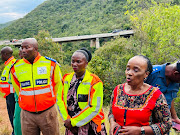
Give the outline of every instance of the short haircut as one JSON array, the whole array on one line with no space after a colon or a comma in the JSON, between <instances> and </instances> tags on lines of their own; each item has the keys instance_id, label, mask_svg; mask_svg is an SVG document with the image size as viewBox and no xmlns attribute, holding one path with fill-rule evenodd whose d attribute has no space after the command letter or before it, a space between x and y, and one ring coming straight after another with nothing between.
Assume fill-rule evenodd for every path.
<instances>
[{"instance_id":1,"label":"short haircut","mask_svg":"<svg viewBox=\"0 0 180 135\"><path fill-rule=\"evenodd\" d=\"M143 55L135 55L143 58L147 61L147 71L149 72L149 76L152 72L153 70L153 67L149 58Z\"/></svg>"}]
</instances>

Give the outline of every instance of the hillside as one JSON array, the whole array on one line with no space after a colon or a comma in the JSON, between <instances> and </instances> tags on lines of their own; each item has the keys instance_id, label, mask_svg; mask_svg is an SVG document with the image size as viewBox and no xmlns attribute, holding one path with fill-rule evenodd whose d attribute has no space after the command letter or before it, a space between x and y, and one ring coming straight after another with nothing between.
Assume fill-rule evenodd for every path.
<instances>
[{"instance_id":1,"label":"hillside","mask_svg":"<svg viewBox=\"0 0 180 135\"><path fill-rule=\"evenodd\" d=\"M115 29L129 29L130 25L128 17L123 13L127 10L124 8L126 5L126 0L47 0L31 12L24 17L16 21L9 26L1 30L0 31L0 39L10 39L15 38L19 39L23 38L30 37L37 34L39 30L48 30L53 38L54 37L73 36L78 35L91 34L107 32L111 32Z\"/></svg>"},{"instance_id":2,"label":"hillside","mask_svg":"<svg viewBox=\"0 0 180 135\"><path fill-rule=\"evenodd\" d=\"M3 24L0 24L0 29L2 29L8 26L14 22L15 21L11 21Z\"/></svg>"}]
</instances>

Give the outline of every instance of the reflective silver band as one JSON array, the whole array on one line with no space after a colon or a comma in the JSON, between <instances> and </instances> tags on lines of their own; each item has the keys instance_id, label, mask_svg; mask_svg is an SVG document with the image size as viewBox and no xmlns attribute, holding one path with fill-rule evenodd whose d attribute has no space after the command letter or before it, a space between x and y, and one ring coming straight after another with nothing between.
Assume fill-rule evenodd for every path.
<instances>
[{"instance_id":1,"label":"reflective silver band","mask_svg":"<svg viewBox=\"0 0 180 135\"><path fill-rule=\"evenodd\" d=\"M82 82L83 85L90 85L92 83L88 82Z\"/></svg>"},{"instance_id":2,"label":"reflective silver band","mask_svg":"<svg viewBox=\"0 0 180 135\"><path fill-rule=\"evenodd\" d=\"M9 84L0 84L0 87L3 88L9 88Z\"/></svg>"},{"instance_id":3,"label":"reflective silver band","mask_svg":"<svg viewBox=\"0 0 180 135\"><path fill-rule=\"evenodd\" d=\"M84 119L80 121L75 125L78 127L79 127L90 121L94 116L96 116L99 111L100 107L101 99L101 97L97 97L97 103L95 111L94 111L88 116ZM89 106L88 105L88 107L89 107ZM84 109L83 108L83 110L84 110Z\"/></svg>"},{"instance_id":4,"label":"reflective silver band","mask_svg":"<svg viewBox=\"0 0 180 135\"><path fill-rule=\"evenodd\" d=\"M14 93L13 87L11 83L10 86L10 93Z\"/></svg>"},{"instance_id":5,"label":"reflective silver band","mask_svg":"<svg viewBox=\"0 0 180 135\"><path fill-rule=\"evenodd\" d=\"M51 88L44 88L46 89L35 90L29 91L25 91L23 89L20 93L20 95L24 95L28 96L35 95L45 94L46 93L51 92L50 89Z\"/></svg>"},{"instance_id":6,"label":"reflective silver band","mask_svg":"<svg viewBox=\"0 0 180 135\"><path fill-rule=\"evenodd\" d=\"M68 81L64 81L64 84L68 84Z\"/></svg>"},{"instance_id":7,"label":"reflective silver band","mask_svg":"<svg viewBox=\"0 0 180 135\"><path fill-rule=\"evenodd\" d=\"M24 63L20 64L15 66L16 67L26 64Z\"/></svg>"},{"instance_id":8,"label":"reflective silver band","mask_svg":"<svg viewBox=\"0 0 180 135\"><path fill-rule=\"evenodd\" d=\"M38 62L45 63L50 63L50 61L40 61Z\"/></svg>"}]
</instances>

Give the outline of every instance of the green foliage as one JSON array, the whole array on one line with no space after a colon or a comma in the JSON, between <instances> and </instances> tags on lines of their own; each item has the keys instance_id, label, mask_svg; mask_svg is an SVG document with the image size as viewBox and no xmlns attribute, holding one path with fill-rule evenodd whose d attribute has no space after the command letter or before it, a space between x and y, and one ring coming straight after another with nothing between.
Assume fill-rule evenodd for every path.
<instances>
[{"instance_id":1,"label":"green foliage","mask_svg":"<svg viewBox=\"0 0 180 135\"><path fill-rule=\"evenodd\" d=\"M15 21L11 21L3 24L0 24L0 29L2 29L8 26Z\"/></svg>"},{"instance_id":2,"label":"green foliage","mask_svg":"<svg viewBox=\"0 0 180 135\"><path fill-rule=\"evenodd\" d=\"M50 36L49 32L45 31L41 31L34 37L37 39L38 43L38 49L41 55L44 56L52 57L52 58L57 60L58 62L62 63L63 57L63 52L62 52L60 47L62 47L58 44L53 42Z\"/></svg>"},{"instance_id":3,"label":"green foliage","mask_svg":"<svg viewBox=\"0 0 180 135\"><path fill-rule=\"evenodd\" d=\"M164 1L164 3L160 3L153 1L153 2L147 9L139 8L138 12L130 11L132 12L125 12L128 13L126 14L131 13L131 19L134 26L133 30L137 30L135 36L138 42L139 39L139 41L140 49L142 53L146 54L151 60L153 64L161 64L167 62L173 62L179 59L180 57L179 51L180 49L180 36L179 38L180 32L180 21L179 23L180 15L179 17L180 11L180 6L174 4L179 4L179 1L173 0L175 1L169 1L171 2ZM180 105L180 96L178 92L178 96L175 101L176 109L178 115L180 118L180 109L179 111ZM142 2L144 1L142 0L136 5L135 3L136 6ZM128 1L132 1L134 0L130 0Z\"/></svg>"},{"instance_id":4,"label":"green foliage","mask_svg":"<svg viewBox=\"0 0 180 135\"><path fill-rule=\"evenodd\" d=\"M137 13L131 16L131 20L132 20L134 25L137 32L138 33L142 33L146 34L146 37L142 36L142 39L148 41L148 42L149 43L142 48L146 48L148 45L146 53L153 61L154 64L163 63L169 61L174 61L180 57L179 51L176 51L180 49L180 37L179 39L180 31L180 21L179 23L180 15L179 17L180 11L180 6L167 4L153 4L155 5L147 10L145 10L139 11L138 15Z\"/></svg>"},{"instance_id":5,"label":"green foliage","mask_svg":"<svg viewBox=\"0 0 180 135\"><path fill-rule=\"evenodd\" d=\"M127 10L123 7L127 4L125 0L67 0L47 0L23 18L19 19L13 23L9 26L1 30L0 31L0 39L14 39L12 38L20 39L24 38L31 37L38 34L38 31L43 30L49 31L50 35L53 37L75 36L80 35L85 35L92 34L103 33L117 29L129 29L131 27L128 17L123 13Z\"/></svg>"},{"instance_id":6,"label":"green foliage","mask_svg":"<svg viewBox=\"0 0 180 135\"><path fill-rule=\"evenodd\" d=\"M62 45L53 42L48 31L39 31L38 35L35 36L36 40L37 38L38 44L38 50L42 56L45 56L50 57L56 60L57 60L57 63L58 61L62 72L62 76L63 75L66 73L72 72L72 70L71 66L67 64L63 64L64 59L66 55L67 55L67 52L65 56L64 52L62 50Z\"/></svg>"},{"instance_id":7,"label":"green foliage","mask_svg":"<svg viewBox=\"0 0 180 135\"><path fill-rule=\"evenodd\" d=\"M118 84L126 82L125 81L125 74L124 74L126 67L127 61L132 57L137 54L137 50L132 46L133 42L130 40L122 38L117 38L117 39L110 41L112 42L107 42L104 46L95 51L95 53L90 63L89 64L89 68L91 71L92 72L98 75L102 80L104 84L104 104L108 104L110 100L110 95L111 95L113 90Z\"/></svg>"},{"instance_id":8,"label":"green foliage","mask_svg":"<svg viewBox=\"0 0 180 135\"><path fill-rule=\"evenodd\" d=\"M90 45L90 41L80 41L82 42L68 43L63 43L62 45L62 49L64 53L63 54L63 64L69 64L70 66L71 58L72 54L77 50L84 47L88 49L92 53L97 49L94 47L91 48Z\"/></svg>"}]
</instances>

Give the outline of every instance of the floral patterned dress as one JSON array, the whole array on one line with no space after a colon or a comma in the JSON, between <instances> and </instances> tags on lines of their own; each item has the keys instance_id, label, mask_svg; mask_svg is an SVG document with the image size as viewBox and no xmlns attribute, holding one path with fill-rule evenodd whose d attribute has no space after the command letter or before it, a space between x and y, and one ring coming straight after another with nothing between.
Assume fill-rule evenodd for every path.
<instances>
[{"instance_id":1,"label":"floral patterned dress","mask_svg":"<svg viewBox=\"0 0 180 135\"><path fill-rule=\"evenodd\" d=\"M136 95L132 95L128 94L124 91L124 85L126 84L119 84L114 90L111 99L111 103L109 115L109 120L112 116L119 125L124 126L139 126L139 127L143 126L147 126L149 125L152 129L154 133L154 134L158 135L167 133L171 127L172 121L171 123L170 111L168 107L168 105L164 96L160 91L158 88L154 87L151 86L148 90L141 94Z\"/></svg>"}]
</instances>

